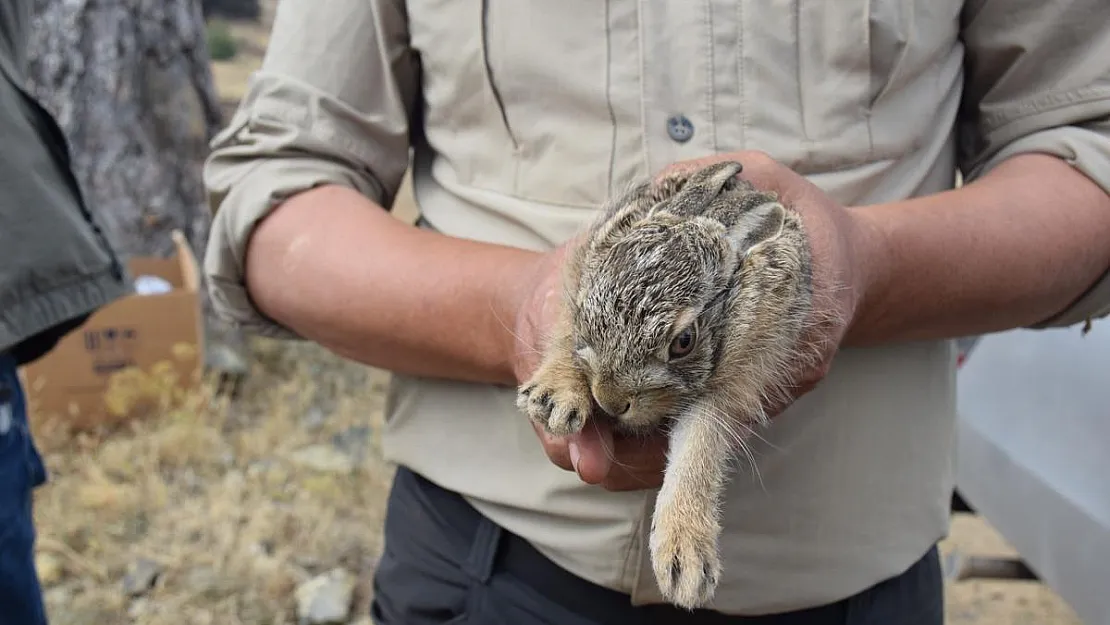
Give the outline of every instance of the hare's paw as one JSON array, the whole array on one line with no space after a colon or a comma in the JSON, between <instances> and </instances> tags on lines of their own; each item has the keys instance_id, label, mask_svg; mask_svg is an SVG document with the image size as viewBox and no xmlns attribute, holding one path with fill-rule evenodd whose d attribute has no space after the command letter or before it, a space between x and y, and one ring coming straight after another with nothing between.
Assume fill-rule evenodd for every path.
<instances>
[{"instance_id":1,"label":"hare's paw","mask_svg":"<svg viewBox=\"0 0 1110 625\"><path fill-rule=\"evenodd\" d=\"M718 533L712 525L690 511L681 509L678 505L659 502L655 511L650 539L650 547L654 574L664 599L673 604L689 610L706 606L712 599L717 586L721 571L717 539Z\"/></svg>"},{"instance_id":2,"label":"hare's paw","mask_svg":"<svg viewBox=\"0 0 1110 625\"><path fill-rule=\"evenodd\" d=\"M542 367L533 378L521 386L518 392L517 405L532 420L543 427L548 432L557 436L564 436L581 431L591 408L590 391L584 379L574 369L559 367Z\"/></svg>"}]
</instances>

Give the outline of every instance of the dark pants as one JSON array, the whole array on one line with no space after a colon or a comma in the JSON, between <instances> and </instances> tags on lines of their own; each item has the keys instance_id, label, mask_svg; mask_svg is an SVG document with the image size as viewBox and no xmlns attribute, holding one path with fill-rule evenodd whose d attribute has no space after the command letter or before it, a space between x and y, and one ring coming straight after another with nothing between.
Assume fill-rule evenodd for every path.
<instances>
[{"instance_id":1,"label":"dark pants","mask_svg":"<svg viewBox=\"0 0 1110 625\"><path fill-rule=\"evenodd\" d=\"M32 518L32 490L46 482L46 471L28 428L26 406L14 359L7 354L0 352L0 622L24 625L43 625L47 623L40 586L34 563L34 552L35 531Z\"/></svg>"},{"instance_id":2,"label":"dark pants","mask_svg":"<svg viewBox=\"0 0 1110 625\"><path fill-rule=\"evenodd\" d=\"M584 581L553 564L523 540L484 518L457 494L442 489L401 466L394 481L386 519L384 549L374 581L374 600L370 611L376 625L713 625L937 625L943 622L943 589L936 546L903 575L890 579L845 600L816 608L774 616L737 617L704 610L691 613L668 605L633 607L626 595Z\"/></svg>"}]
</instances>

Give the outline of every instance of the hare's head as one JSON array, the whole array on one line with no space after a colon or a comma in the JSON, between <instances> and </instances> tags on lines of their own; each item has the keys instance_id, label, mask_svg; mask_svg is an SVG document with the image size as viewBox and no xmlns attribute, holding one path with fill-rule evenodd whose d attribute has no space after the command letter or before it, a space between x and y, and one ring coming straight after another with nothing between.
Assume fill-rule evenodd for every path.
<instances>
[{"instance_id":1,"label":"hare's head","mask_svg":"<svg viewBox=\"0 0 1110 625\"><path fill-rule=\"evenodd\" d=\"M609 218L599 224L581 257L577 291L570 294L576 358L587 375L594 399L600 408L629 429L653 428L683 405L699 397L712 385L724 342L743 287L742 272L746 256L782 231L785 217L784 208L768 194L758 192L735 178L740 165L726 162L695 172L688 178L673 178L631 191L609 213Z\"/></svg>"}]
</instances>

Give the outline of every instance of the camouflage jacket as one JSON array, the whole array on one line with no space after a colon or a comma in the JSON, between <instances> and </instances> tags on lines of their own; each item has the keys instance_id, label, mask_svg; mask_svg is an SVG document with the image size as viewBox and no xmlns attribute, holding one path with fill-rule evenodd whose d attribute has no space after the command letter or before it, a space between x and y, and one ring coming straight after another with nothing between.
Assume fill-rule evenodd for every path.
<instances>
[{"instance_id":1,"label":"camouflage jacket","mask_svg":"<svg viewBox=\"0 0 1110 625\"><path fill-rule=\"evenodd\" d=\"M92 312L128 291L130 278L90 212L72 172L68 145L55 121L24 87L31 0L8 0L0 4L0 146L0 272L0 354L11 352L19 363L27 363L49 350L61 336L81 323Z\"/></svg>"}]
</instances>

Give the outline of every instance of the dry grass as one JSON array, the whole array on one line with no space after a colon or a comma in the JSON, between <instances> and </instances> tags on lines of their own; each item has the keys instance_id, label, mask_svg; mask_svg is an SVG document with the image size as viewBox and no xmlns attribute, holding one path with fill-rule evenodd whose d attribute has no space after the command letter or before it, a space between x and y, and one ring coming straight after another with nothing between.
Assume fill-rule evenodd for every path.
<instances>
[{"instance_id":1,"label":"dry grass","mask_svg":"<svg viewBox=\"0 0 1110 625\"><path fill-rule=\"evenodd\" d=\"M293 588L313 575L341 565L359 577L355 614L366 614L370 578L379 550L382 503L392 473L375 450L386 375L332 357L309 345L280 345L259 341L257 363L240 397L233 402L204 390L189 397L185 405L105 436L71 435L43 424L36 432L51 474L51 482L37 493L36 516L40 532L39 557L48 581L47 600L53 624L66 625L132 622L151 625L220 623L251 625L295 623ZM334 450L333 435L369 432L366 454L354 454L350 473L306 469L295 461L298 451L316 444ZM122 581L128 565L144 558L160 563L166 572L143 598L131 599L124 595Z\"/></svg>"}]
</instances>

